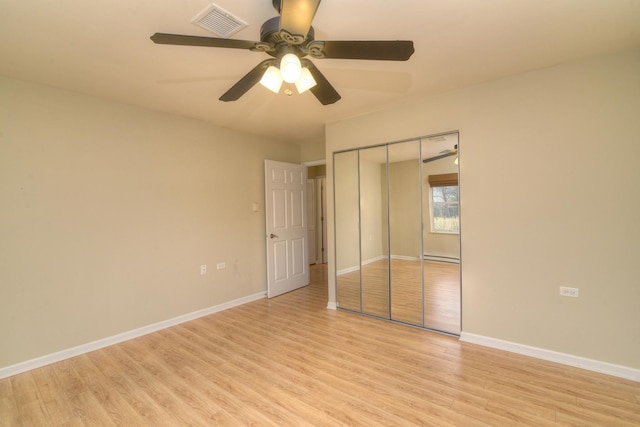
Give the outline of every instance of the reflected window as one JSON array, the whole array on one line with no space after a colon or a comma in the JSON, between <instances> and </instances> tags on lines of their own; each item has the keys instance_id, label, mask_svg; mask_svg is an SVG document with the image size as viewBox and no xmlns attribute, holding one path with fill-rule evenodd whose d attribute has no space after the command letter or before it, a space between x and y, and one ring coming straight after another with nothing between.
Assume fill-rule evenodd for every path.
<instances>
[{"instance_id":1,"label":"reflected window","mask_svg":"<svg viewBox=\"0 0 640 427\"><path fill-rule=\"evenodd\" d=\"M460 228L459 203L459 196L458 177L456 172L451 174L429 175L430 193L430 201L431 231L437 233L459 233Z\"/></svg>"},{"instance_id":2,"label":"reflected window","mask_svg":"<svg viewBox=\"0 0 640 427\"><path fill-rule=\"evenodd\" d=\"M454 233L459 233L459 213L458 186L447 186L445 187L436 187L431 190L432 194L431 203L431 232Z\"/></svg>"}]
</instances>

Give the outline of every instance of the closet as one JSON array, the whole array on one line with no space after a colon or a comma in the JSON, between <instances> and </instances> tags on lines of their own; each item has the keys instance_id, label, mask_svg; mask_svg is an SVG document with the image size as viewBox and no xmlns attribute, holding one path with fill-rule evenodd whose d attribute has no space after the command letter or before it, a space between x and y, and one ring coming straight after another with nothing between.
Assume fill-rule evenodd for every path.
<instances>
[{"instance_id":1,"label":"closet","mask_svg":"<svg viewBox=\"0 0 640 427\"><path fill-rule=\"evenodd\" d=\"M458 162L458 132L442 134L333 153L336 275L336 292L338 308L455 335L460 334L460 232Z\"/></svg>"}]
</instances>

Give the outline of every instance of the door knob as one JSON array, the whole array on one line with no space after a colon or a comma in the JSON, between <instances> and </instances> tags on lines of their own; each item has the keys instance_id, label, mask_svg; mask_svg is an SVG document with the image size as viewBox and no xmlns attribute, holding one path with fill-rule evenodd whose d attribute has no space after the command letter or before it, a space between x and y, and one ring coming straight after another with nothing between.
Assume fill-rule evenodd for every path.
<instances>
[{"instance_id":1,"label":"door knob","mask_svg":"<svg viewBox=\"0 0 640 427\"><path fill-rule=\"evenodd\" d=\"M272 239L274 238L278 238L278 236L272 233L271 233L269 237Z\"/></svg>"}]
</instances>

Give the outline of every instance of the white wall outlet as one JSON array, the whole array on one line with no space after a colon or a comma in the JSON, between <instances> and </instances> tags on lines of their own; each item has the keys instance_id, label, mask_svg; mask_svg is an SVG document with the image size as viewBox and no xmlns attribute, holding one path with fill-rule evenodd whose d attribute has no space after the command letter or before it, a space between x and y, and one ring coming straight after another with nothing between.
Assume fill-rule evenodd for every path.
<instances>
[{"instance_id":1,"label":"white wall outlet","mask_svg":"<svg viewBox=\"0 0 640 427\"><path fill-rule=\"evenodd\" d=\"M579 297L579 290L578 288L568 287L560 287L560 295L563 296L577 298Z\"/></svg>"},{"instance_id":2,"label":"white wall outlet","mask_svg":"<svg viewBox=\"0 0 640 427\"><path fill-rule=\"evenodd\" d=\"M207 266L205 265L201 265L200 268L200 274L202 275L206 275L207 271Z\"/></svg>"},{"instance_id":3,"label":"white wall outlet","mask_svg":"<svg viewBox=\"0 0 640 427\"><path fill-rule=\"evenodd\" d=\"M224 269L226 266L225 262L222 262L217 264L217 269Z\"/></svg>"}]
</instances>

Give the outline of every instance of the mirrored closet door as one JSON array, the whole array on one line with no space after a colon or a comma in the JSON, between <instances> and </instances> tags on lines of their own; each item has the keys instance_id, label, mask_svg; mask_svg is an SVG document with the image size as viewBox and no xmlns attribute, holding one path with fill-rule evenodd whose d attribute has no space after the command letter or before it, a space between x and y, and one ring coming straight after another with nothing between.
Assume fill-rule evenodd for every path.
<instances>
[{"instance_id":1,"label":"mirrored closet door","mask_svg":"<svg viewBox=\"0 0 640 427\"><path fill-rule=\"evenodd\" d=\"M389 238L391 267L390 282L392 307L391 312L391 319L415 325L423 325L422 246L421 196L420 185L421 178L420 165L420 140L389 145L388 181L389 193Z\"/></svg>"},{"instance_id":2,"label":"mirrored closet door","mask_svg":"<svg viewBox=\"0 0 640 427\"><path fill-rule=\"evenodd\" d=\"M458 164L458 133L452 133L334 153L334 174L337 302L339 308L452 334L460 334L460 240Z\"/></svg>"},{"instance_id":3,"label":"mirrored closet door","mask_svg":"<svg viewBox=\"0 0 640 427\"><path fill-rule=\"evenodd\" d=\"M423 207L422 211L423 231L423 273L425 326L431 329L458 334L460 333L461 315L460 232L458 154L458 134L450 134L424 139L422 147L422 191Z\"/></svg>"},{"instance_id":4,"label":"mirrored closet door","mask_svg":"<svg viewBox=\"0 0 640 427\"><path fill-rule=\"evenodd\" d=\"M387 163L387 146L382 146L359 150L360 192L360 240L361 254L360 265L361 269L362 313L388 318L390 297L389 292L389 287L388 230L386 224L388 199L385 180Z\"/></svg>"},{"instance_id":5,"label":"mirrored closet door","mask_svg":"<svg viewBox=\"0 0 640 427\"><path fill-rule=\"evenodd\" d=\"M336 265L337 274L336 287L336 294L342 308L355 311L362 312L360 277L360 237L359 226L360 222L359 193L359 151L344 152L334 157L334 182L340 182L334 189Z\"/></svg>"}]
</instances>

